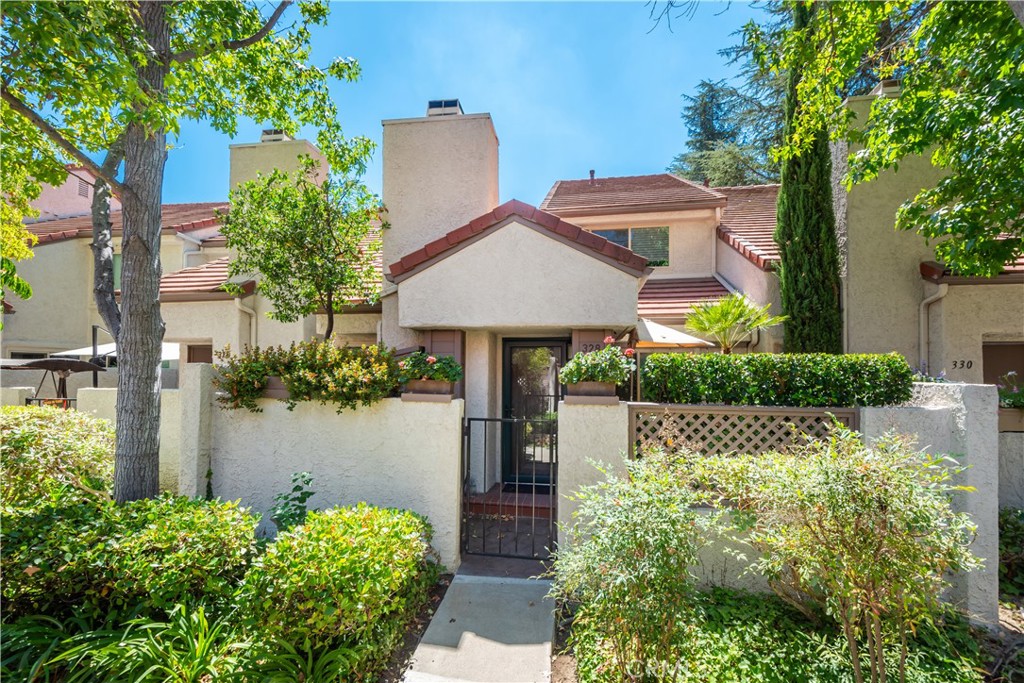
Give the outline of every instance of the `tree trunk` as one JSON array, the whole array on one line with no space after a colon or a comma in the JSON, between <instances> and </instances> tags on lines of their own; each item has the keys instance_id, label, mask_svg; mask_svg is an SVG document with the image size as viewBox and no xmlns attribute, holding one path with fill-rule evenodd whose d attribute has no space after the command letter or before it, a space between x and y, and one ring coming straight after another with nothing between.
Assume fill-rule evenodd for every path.
<instances>
[{"instance_id":1,"label":"tree trunk","mask_svg":"<svg viewBox=\"0 0 1024 683\"><path fill-rule=\"evenodd\" d=\"M324 341L330 341L333 334L334 324L333 296L333 292L328 291L326 295L326 307L325 305L327 319L324 337Z\"/></svg>"},{"instance_id":2,"label":"tree trunk","mask_svg":"<svg viewBox=\"0 0 1024 683\"><path fill-rule=\"evenodd\" d=\"M161 206L163 176L166 157L166 130L148 130L139 122L128 125L125 135L125 169L124 184L130 191L122 198L124 225L122 248L122 307L121 330L118 336L119 368L117 403L117 441L115 459L115 499L119 502L155 496L159 490L160 362L164 328L159 305ZM168 54L170 29L166 17L166 2L147 2L138 4L138 20L150 45L157 54ZM160 98L168 68L161 58L153 58L137 69L139 86L155 98Z\"/></svg>"},{"instance_id":3,"label":"tree trunk","mask_svg":"<svg viewBox=\"0 0 1024 683\"><path fill-rule=\"evenodd\" d=\"M1024 26L1024 1L1020 0L1007 0L1014 15L1022 26Z\"/></svg>"}]
</instances>

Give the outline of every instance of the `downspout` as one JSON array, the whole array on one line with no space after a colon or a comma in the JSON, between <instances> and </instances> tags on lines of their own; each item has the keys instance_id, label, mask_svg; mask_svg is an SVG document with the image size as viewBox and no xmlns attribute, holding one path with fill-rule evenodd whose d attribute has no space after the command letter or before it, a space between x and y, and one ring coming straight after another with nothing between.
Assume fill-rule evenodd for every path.
<instances>
[{"instance_id":1,"label":"downspout","mask_svg":"<svg viewBox=\"0 0 1024 683\"><path fill-rule=\"evenodd\" d=\"M253 309L242 304L241 297L236 297L234 300L238 310L248 315L250 324L250 337L249 346L254 349L257 345L257 312Z\"/></svg>"},{"instance_id":2,"label":"downspout","mask_svg":"<svg viewBox=\"0 0 1024 683\"><path fill-rule=\"evenodd\" d=\"M919 309L919 366L922 371L926 372L930 372L929 364L930 348L929 319L929 308L931 304L943 298L948 292L949 284L943 283L938 285L938 291L934 294L922 300Z\"/></svg>"}]
</instances>

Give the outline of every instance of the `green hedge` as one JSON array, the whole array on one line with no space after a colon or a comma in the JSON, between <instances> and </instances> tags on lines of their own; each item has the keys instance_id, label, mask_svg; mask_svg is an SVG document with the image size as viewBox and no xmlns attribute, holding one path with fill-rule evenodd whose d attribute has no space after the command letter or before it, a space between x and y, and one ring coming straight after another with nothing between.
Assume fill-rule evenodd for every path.
<instances>
[{"instance_id":1,"label":"green hedge","mask_svg":"<svg viewBox=\"0 0 1024 683\"><path fill-rule=\"evenodd\" d=\"M110 491L112 484L114 453L114 431L110 423L77 411L48 407L7 406L0 409L0 466L3 472L0 497L5 512L19 511L24 513L53 504L68 504L105 497Z\"/></svg>"},{"instance_id":2,"label":"green hedge","mask_svg":"<svg viewBox=\"0 0 1024 683\"><path fill-rule=\"evenodd\" d=\"M911 398L913 372L901 354L728 354L702 354L653 354L644 361L640 373L643 399L659 403L815 407L881 406L903 403Z\"/></svg>"},{"instance_id":3,"label":"green hedge","mask_svg":"<svg viewBox=\"0 0 1024 683\"><path fill-rule=\"evenodd\" d=\"M4 621L24 615L45 615L63 619L75 612L100 621L113 612L159 617L183 602L200 601L212 608L228 606L257 551L255 528L259 520L234 504L167 496L117 505L109 501L46 507L23 514L4 512L0 566L4 577L2 588Z\"/></svg>"},{"instance_id":4,"label":"green hedge","mask_svg":"<svg viewBox=\"0 0 1024 683\"><path fill-rule=\"evenodd\" d=\"M432 530L426 519L410 511L375 508L363 503L351 508L335 508L308 514L305 524L280 535L248 573L240 600L241 611L254 621L263 637L278 638L317 649L340 648L351 649L349 679L358 673L364 680L373 678L368 674L382 666L402 641L408 622L425 602L430 587L436 582L439 570L429 546Z\"/></svg>"}]
</instances>

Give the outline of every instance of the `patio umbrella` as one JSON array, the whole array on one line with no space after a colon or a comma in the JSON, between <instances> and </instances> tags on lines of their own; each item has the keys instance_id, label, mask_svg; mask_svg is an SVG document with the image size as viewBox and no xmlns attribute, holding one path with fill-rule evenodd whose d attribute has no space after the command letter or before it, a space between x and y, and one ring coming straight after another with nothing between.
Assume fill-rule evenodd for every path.
<instances>
[{"instance_id":1,"label":"patio umbrella","mask_svg":"<svg viewBox=\"0 0 1024 683\"><path fill-rule=\"evenodd\" d=\"M178 360L180 355L180 346L176 343L165 343L161 344L161 361L167 361ZM93 348L89 346L59 352L51 355L60 356L93 356ZM96 349L96 355L100 357L109 356L116 357L116 345L112 343L98 345Z\"/></svg>"},{"instance_id":2,"label":"patio umbrella","mask_svg":"<svg viewBox=\"0 0 1024 683\"><path fill-rule=\"evenodd\" d=\"M4 370L43 370L44 374L36 391L36 395L39 395L42 385L48 375L52 377L57 399L67 399L67 391L66 380L68 376L77 372L105 372L104 368L89 362L70 358L43 358L39 359L22 360L0 359L0 367Z\"/></svg>"},{"instance_id":3,"label":"patio umbrella","mask_svg":"<svg viewBox=\"0 0 1024 683\"><path fill-rule=\"evenodd\" d=\"M698 348L714 346L712 343L649 320L641 318L637 323L634 334L636 340L634 345L637 350L644 351L660 349L687 348Z\"/></svg>"}]
</instances>

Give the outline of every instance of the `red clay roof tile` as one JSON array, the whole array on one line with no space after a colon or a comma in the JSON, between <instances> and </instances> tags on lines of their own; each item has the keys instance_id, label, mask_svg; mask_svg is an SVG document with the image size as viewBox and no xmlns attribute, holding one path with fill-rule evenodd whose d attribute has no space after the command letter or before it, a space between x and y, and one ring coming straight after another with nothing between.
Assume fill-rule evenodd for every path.
<instances>
[{"instance_id":1,"label":"red clay roof tile","mask_svg":"<svg viewBox=\"0 0 1024 683\"><path fill-rule=\"evenodd\" d=\"M656 320L668 320L681 321L690 313L694 304L705 300L721 298L729 294L729 290L715 278L686 278L682 279L649 279L638 294L638 317Z\"/></svg>"},{"instance_id":2,"label":"red clay roof tile","mask_svg":"<svg viewBox=\"0 0 1024 683\"><path fill-rule=\"evenodd\" d=\"M203 203L168 204L162 205L162 230L167 233L186 232L219 225L221 221L216 216L216 211L227 212L230 206L225 202L207 202ZM90 214L40 221L26 224L27 230L39 238L39 245L80 237L92 238L92 223ZM120 234L123 227L123 215L121 210L110 212L114 235Z\"/></svg>"},{"instance_id":3,"label":"red clay roof tile","mask_svg":"<svg viewBox=\"0 0 1024 683\"><path fill-rule=\"evenodd\" d=\"M768 270L779 260L779 251L773 237L776 225L776 206L779 184L766 185L727 187L719 187L714 189L727 197L728 202L723 211L721 222L717 232L719 238L726 244L763 269Z\"/></svg>"},{"instance_id":4,"label":"red clay roof tile","mask_svg":"<svg viewBox=\"0 0 1024 683\"><path fill-rule=\"evenodd\" d=\"M720 205L725 203L725 196L712 189L667 173L649 175L587 179L579 180L562 180L555 183L541 204L540 208L551 213L572 215L576 212L591 211L603 209L608 213L624 213L629 211L680 208L687 204L704 205Z\"/></svg>"}]
</instances>

